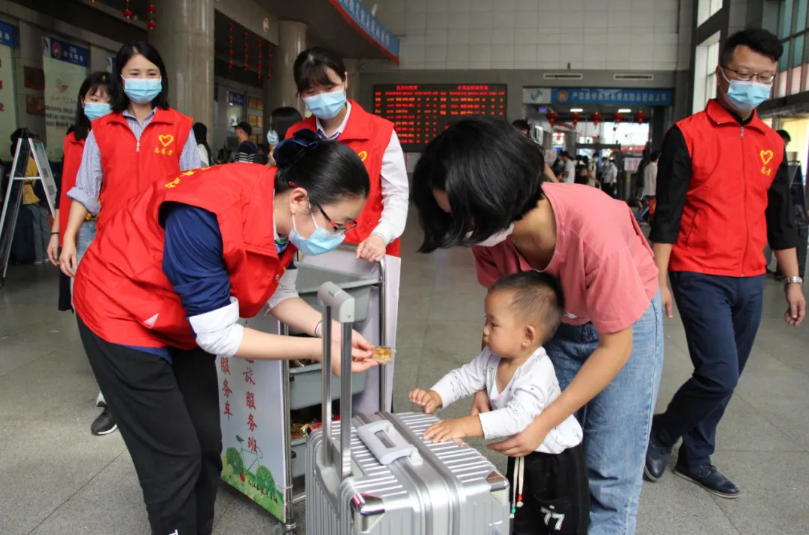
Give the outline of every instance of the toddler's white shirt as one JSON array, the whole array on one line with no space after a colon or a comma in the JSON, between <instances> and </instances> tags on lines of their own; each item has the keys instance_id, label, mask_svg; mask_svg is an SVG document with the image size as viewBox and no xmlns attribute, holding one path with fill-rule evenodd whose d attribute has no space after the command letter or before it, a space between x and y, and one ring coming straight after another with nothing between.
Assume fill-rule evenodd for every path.
<instances>
[{"instance_id":1,"label":"toddler's white shirt","mask_svg":"<svg viewBox=\"0 0 809 535\"><path fill-rule=\"evenodd\" d=\"M503 392L498 392L496 382L498 364L501 359L490 352L487 347L472 362L450 372L431 388L440 395L445 408L461 398L470 396L485 388L493 410L479 415L485 439L509 437L524 431L539 414L561 394L554 367L544 348L540 347L515 373ZM575 417L571 415L550 432L536 451L546 453L557 454L582 442L583 430Z\"/></svg>"}]
</instances>

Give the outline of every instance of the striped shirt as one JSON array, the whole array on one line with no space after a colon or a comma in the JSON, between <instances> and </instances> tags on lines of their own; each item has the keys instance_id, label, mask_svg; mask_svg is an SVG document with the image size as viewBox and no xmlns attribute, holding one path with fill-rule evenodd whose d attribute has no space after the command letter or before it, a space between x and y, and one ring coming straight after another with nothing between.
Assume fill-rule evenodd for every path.
<instances>
[{"instance_id":1,"label":"striped shirt","mask_svg":"<svg viewBox=\"0 0 809 535\"><path fill-rule=\"evenodd\" d=\"M239 163L255 163L258 151L257 146L252 142L248 140L240 143L238 150L236 154L235 161Z\"/></svg>"},{"instance_id":2,"label":"striped shirt","mask_svg":"<svg viewBox=\"0 0 809 535\"><path fill-rule=\"evenodd\" d=\"M86 139L80 167L77 174L75 187L67 193L68 197L82 204L89 212L96 214L101 208L98 200L103 180L103 175L100 152L92 130ZM182 172L202 167L197 148L197 143L192 129L191 130L181 153L179 164ZM156 111L154 108L141 124L127 109L123 112L126 122L139 142L144 130L154 117Z\"/></svg>"}]
</instances>

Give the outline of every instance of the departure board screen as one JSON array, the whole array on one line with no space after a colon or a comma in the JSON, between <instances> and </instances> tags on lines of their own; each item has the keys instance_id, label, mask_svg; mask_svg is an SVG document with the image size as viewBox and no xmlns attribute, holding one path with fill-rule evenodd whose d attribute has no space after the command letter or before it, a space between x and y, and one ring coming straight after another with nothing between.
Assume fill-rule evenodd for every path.
<instances>
[{"instance_id":1,"label":"departure board screen","mask_svg":"<svg viewBox=\"0 0 809 535\"><path fill-rule=\"evenodd\" d=\"M374 90L374 113L393 122L396 132L404 151L413 152L423 150L427 143L448 127L451 122L461 116L469 114L494 116L504 118L506 114L506 84L407 84L405 85L375 85Z\"/></svg>"}]
</instances>

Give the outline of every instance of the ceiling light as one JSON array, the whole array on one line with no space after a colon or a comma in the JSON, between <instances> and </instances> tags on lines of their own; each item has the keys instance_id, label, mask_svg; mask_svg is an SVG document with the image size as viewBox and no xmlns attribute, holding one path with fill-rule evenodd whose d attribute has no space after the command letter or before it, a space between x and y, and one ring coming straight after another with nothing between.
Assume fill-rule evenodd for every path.
<instances>
[{"instance_id":1,"label":"ceiling light","mask_svg":"<svg viewBox=\"0 0 809 535\"><path fill-rule=\"evenodd\" d=\"M583 109L581 108L573 108L570 110L572 113L583 112Z\"/></svg>"},{"instance_id":2,"label":"ceiling light","mask_svg":"<svg viewBox=\"0 0 809 535\"><path fill-rule=\"evenodd\" d=\"M631 113L632 110L630 109L620 109L619 108L618 113Z\"/></svg>"}]
</instances>

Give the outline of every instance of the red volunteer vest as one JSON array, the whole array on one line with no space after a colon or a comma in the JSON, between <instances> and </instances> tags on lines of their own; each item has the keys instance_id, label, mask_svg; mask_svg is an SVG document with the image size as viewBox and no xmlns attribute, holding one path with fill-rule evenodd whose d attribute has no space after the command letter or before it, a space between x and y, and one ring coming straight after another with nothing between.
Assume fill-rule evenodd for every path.
<instances>
[{"instance_id":1,"label":"red volunteer vest","mask_svg":"<svg viewBox=\"0 0 809 535\"><path fill-rule=\"evenodd\" d=\"M289 245L279 260L274 242L273 223L273 197L275 168L237 163L172 175L159 180L107 221L107 226L84 256L75 280L74 305L78 315L91 331L109 343L146 347L170 346L189 350L196 345L185 310L162 269L165 232L159 221L160 208L164 202L178 202L202 208L217 215L223 242L223 258L230 276L231 294L238 299L241 317L253 317L259 312L275 290L285 269L293 259L295 248Z\"/></svg>"},{"instance_id":2,"label":"red volunteer vest","mask_svg":"<svg viewBox=\"0 0 809 535\"><path fill-rule=\"evenodd\" d=\"M73 132L72 132L65 137L63 149L63 167L59 206L59 242L60 248L63 244L63 235L68 223L70 208L72 200L66 194L75 186L77 173L81 163L84 148L85 140L77 141Z\"/></svg>"},{"instance_id":3,"label":"red volunteer vest","mask_svg":"<svg viewBox=\"0 0 809 535\"><path fill-rule=\"evenodd\" d=\"M357 244L368 238L379 223L383 210L381 180L382 157L390 142L393 131L393 123L387 120L366 112L356 101L350 100L351 110L345 129L339 136L337 140L353 149L362 159L370 178L370 193L364 208L357 221L357 227L346 234L346 242ZM316 118L312 116L307 119L292 126L287 133L288 138L296 131L304 128L317 131ZM398 238L387 246L387 254L400 257L400 241Z\"/></svg>"},{"instance_id":4,"label":"red volunteer vest","mask_svg":"<svg viewBox=\"0 0 809 535\"><path fill-rule=\"evenodd\" d=\"M765 262L762 252L767 244L767 224L765 214L768 203L768 192L782 162L785 148L782 138L755 115L751 121L743 127L715 100L710 100L705 110L677 123L683 134L692 162L691 175L680 226L678 241L673 247L669 267L670 271L690 271L713 275L740 277L765 274Z\"/></svg>"},{"instance_id":5,"label":"red volunteer vest","mask_svg":"<svg viewBox=\"0 0 809 535\"><path fill-rule=\"evenodd\" d=\"M100 151L103 176L102 187L100 193L100 203L103 208L99 213L98 230L99 232L111 217L131 200L142 192L156 179L180 173L179 159L193 124L192 119L172 109L165 110L157 108L154 117L144 130L138 142L121 113L109 114L93 122L93 132Z\"/></svg>"}]
</instances>

